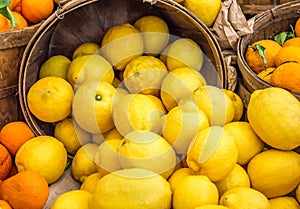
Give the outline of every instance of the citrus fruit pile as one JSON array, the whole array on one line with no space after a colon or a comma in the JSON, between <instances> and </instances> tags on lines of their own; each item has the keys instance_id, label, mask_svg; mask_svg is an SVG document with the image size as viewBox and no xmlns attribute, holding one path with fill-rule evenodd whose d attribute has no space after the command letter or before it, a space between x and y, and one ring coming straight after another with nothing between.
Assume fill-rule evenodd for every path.
<instances>
[{"instance_id":1,"label":"citrus fruit pile","mask_svg":"<svg viewBox=\"0 0 300 209\"><path fill-rule=\"evenodd\" d=\"M274 36L274 39L267 39L259 40L251 44L248 48L246 52L245 57L247 63L252 70L256 73L258 77L272 85L286 89L294 93L300 94L300 82L299 84L300 75L300 17L295 23L294 27L291 26L292 31L284 31Z\"/></svg>"}]
</instances>

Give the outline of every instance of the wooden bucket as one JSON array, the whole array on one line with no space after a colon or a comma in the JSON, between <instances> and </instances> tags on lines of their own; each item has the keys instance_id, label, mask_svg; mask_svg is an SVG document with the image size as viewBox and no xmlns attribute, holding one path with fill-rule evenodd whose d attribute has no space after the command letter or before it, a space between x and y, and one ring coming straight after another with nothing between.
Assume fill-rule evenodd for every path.
<instances>
[{"instance_id":1,"label":"wooden bucket","mask_svg":"<svg viewBox=\"0 0 300 209\"><path fill-rule=\"evenodd\" d=\"M281 4L292 2L289 0L237 0L238 4L239 3L244 14L249 16L253 16L261 12L263 12Z\"/></svg>"},{"instance_id":2,"label":"wooden bucket","mask_svg":"<svg viewBox=\"0 0 300 209\"><path fill-rule=\"evenodd\" d=\"M27 44L39 26L39 24L36 24L23 29L15 30L8 32L4 32L0 33L0 71L0 130L6 123L17 120L22 119L21 109L19 104L18 93L18 78L21 61L23 53Z\"/></svg>"},{"instance_id":3,"label":"wooden bucket","mask_svg":"<svg viewBox=\"0 0 300 209\"><path fill-rule=\"evenodd\" d=\"M19 94L22 111L27 122L36 135L53 135L54 128L52 124L41 122L31 114L27 104L26 97L28 91L32 84L37 81L40 67L43 62L53 55L62 54L71 59L72 53L76 47L85 42L91 42L100 43L104 34L110 27L127 22L131 23L140 17L151 14L161 17L167 22L170 30L170 34L180 37L187 37L192 39L199 44L206 57L204 64L209 71L204 76L208 80L218 81L214 84L225 89L227 86L227 73L225 69L225 65L220 46L210 31L201 21L191 14L187 9L173 1L165 0L150 1L134 0L120 0L116 1L108 0L80 0L76 1L71 1L65 4L46 20L35 34L27 46L22 60L19 81ZM209 77L213 74L218 78Z\"/></svg>"},{"instance_id":4,"label":"wooden bucket","mask_svg":"<svg viewBox=\"0 0 300 209\"><path fill-rule=\"evenodd\" d=\"M255 16L255 21L253 30L253 34L246 35L240 38L237 45L237 61L238 67L242 75L243 80L246 87L250 92L252 92L257 89L261 89L273 86L260 78L253 72L247 63L245 59L245 55L248 45L256 41L263 39L272 39L277 34L284 31L290 31L290 25L295 25L296 21L300 16L300 1L294 1L274 7L273 9L269 10ZM293 93L297 97L300 101L300 95Z\"/></svg>"}]
</instances>

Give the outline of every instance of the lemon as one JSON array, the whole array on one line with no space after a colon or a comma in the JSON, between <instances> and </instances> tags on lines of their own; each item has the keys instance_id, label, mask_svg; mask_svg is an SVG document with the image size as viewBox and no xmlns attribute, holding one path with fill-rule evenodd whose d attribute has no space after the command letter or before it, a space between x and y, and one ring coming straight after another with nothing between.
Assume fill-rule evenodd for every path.
<instances>
[{"instance_id":1,"label":"lemon","mask_svg":"<svg viewBox=\"0 0 300 209\"><path fill-rule=\"evenodd\" d=\"M300 145L300 117L299 119L300 111L300 104L296 97L292 95L289 91L279 88L275 87L271 87L260 90L257 90L252 93L250 99L247 110L247 117L250 124L253 129L258 136L266 143L272 147L279 149L286 150L290 150L295 148Z\"/></svg>"},{"instance_id":2,"label":"lemon","mask_svg":"<svg viewBox=\"0 0 300 209\"><path fill-rule=\"evenodd\" d=\"M184 7L185 7L193 13L197 17L207 26L209 27L213 25L214 22L217 17L220 10L222 6L222 1L220 0L185 0L184 3Z\"/></svg>"},{"instance_id":3,"label":"lemon","mask_svg":"<svg viewBox=\"0 0 300 209\"><path fill-rule=\"evenodd\" d=\"M173 107L177 106L178 101L182 98L187 98L193 96L193 92L197 89L204 85L206 85L206 81L205 79L201 74L201 73L188 67L182 67L173 70L166 75L162 82L160 95L163 103L167 110L171 110Z\"/></svg>"},{"instance_id":4,"label":"lemon","mask_svg":"<svg viewBox=\"0 0 300 209\"><path fill-rule=\"evenodd\" d=\"M45 177L48 183L49 184L53 183L59 179L62 175L66 166L67 162L67 152L62 142L51 136L37 136L24 143L17 153L15 158L15 162L18 170L18 172L26 170L31 170L35 171Z\"/></svg>"},{"instance_id":5,"label":"lemon","mask_svg":"<svg viewBox=\"0 0 300 209\"><path fill-rule=\"evenodd\" d=\"M75 90L79 88L81 84L85 82L86 81L96 81L99 83L103 81L105 81L111 84L112 84L114 77L114 72L111 64L103 57L99 55L95 54L91 55L86 55L80 56L72 61L69 66L67 75L67 79L69 83L73 86Z\"/></svg>"},{"instance_id":6,"label":"lemon","mask_svg":"<svg viewBox=\"0 0 300 209\"><path fill-rule=\"evenodd\" d=\"M80 190L89 191L87 192L93 193L95 189L97 183L101 178L102 177L100 173L94 173L90 175L89 175L83 182L80 187Z\"/></svg>"},{"instance_id":7,"label":"lemon","mask_svg":"<svg viewBox=\"0 0 300 209\"><path fill-rule=\"evenodd\" d=\"M122 169L122 167L119 161L118 156L118 149L122 141L121 139L108 139L110 140L106 140L101 144L100 144L95 154L94 159L94 163L98 172L101 176L105 176L109 173Z\"/></svg>"},{"instance_id":8,"label":"lemon","mask_svg":"<svg viewBox=\"0 0 300 209\"><path fill-rule=\"evenodd\" d=\"M152 95L147 95L148 99L149 97L155 105L157 109L160 113L161 116L165 115L166 113L167 115L167 111L161 100L161 99L156 96Z\"/></svg>"},{"instance_id":9,"label":"lemon","mask_svg":"<svg viewBox=\"0 0 300 209\"><path fill-rule=\"evenodd\" d=\"M228 190L235 187L250 187L250 180L248 175L244 168L242 167L238 164L236 164L234 168L232 170L224 179L220 180L221 181L214 182L218 189L220 197L222 195Z\"/></svg>"},{"instance_id":10,"label":"lemon","mask_svg":"<svg viewBox=\"0 0 300 209\"><path fill-rule=\"evenodd\" d=\"M228 207L220 205L212 204L207 204L209 205L204 205L194 208L197 209L230 209Z\"/></svg>"},{"instance_id":11,"label":"lemon","mask_svg":"<svg viewBox=\"0 0 300 209\"><path fill-rule=\"evenodd\" d=\"M197 104L200 109L204 111L208 118L209 122L211 126L222 126L232 121L234 117L235 112L233 103L232 102L228 95L220 88L214 86L208 85L199 88L195 91L194 92L194 97Z\"/></svg>"},{"instance_id":12,"label":"lemon","mask_svg":"<svg viewBox=\"0 0 300 209\"><path fill-rule=\"evenodd\" d=\"M300 183L297 187L295 192L296 198L298 201L299 203L300 199Z\"/></svg>"},{"instance_id":13,"label":"lemon","mask_svg":"<svg viewBox=\"0 0 300 209\"><path fill-rule=\"evenodd\" d=\"M91 135L78 126L75 121L71 118L66 118L63 120L58 122L55 126L54 132L54 136L63 143L68 153L73 154L75 154L80 147L85 144L91 142Z\"/></svg>"},{"instance_id":14,"label":"lemon","mask_svg":"<svg viewBox=\"0 0 300 209\"><path fill-rule=\"evenodd\" d=\"M189 67L195 70L200 71L203 64L204 55L200 47L196 42L189 38L179 38L170 44L167 51L167 56L166 61L169 72L170 71L180 67Z\"/></svg>"},{"instance_id":15,"label":"lemon","mask_svg":"<svg viewBox=\"0 0 300 209\"><path fill-rule=\"evenodd\" d=\"M157 58L153 56L140 56L133 59L126 65L123 76L124 80L123 81L126 87L130 93L137 93L154 95L158 96L160 91L162 81L167 74L168 73L167 68L163 62Z\"/></svg>"},{"instance_id":16,"label":"lemon","mask_svg":"<svg viewBox=\"0 0 300 209\"><path fill-rule=\"evenodd\" d=\"M39 73L39 79L44 77L51 76L55 76L60 77L66 80L67 78L67 73L70 62L71 63L70 59L63 55L54 55L47 59L41 66Z\"/></svg>"},{"instance_id":17,"label":"lemon","mask_svg":"<svg viewBox=\"0 0 300 209\"><path fill-rule=\"evenodd\" d=\"M104 135L106 134L102 133L98 133L100 134L92 134L92 138L91 141L92 143L100 145L104 140Z\"/></svg>"},{"instance_id":18,"label":"lemon","mask_svg":"<svg viewBox=\"0 0 300 209\"><path fill-rule=\"evenodd\" d=\"M222 205L226 206L231 209L251 208L260 209L271 209L271 206L269 201L265 195L264 195L260 192L252 188L246 187L235 187L228 190L220 197L219 204Z\"/></svg>"},{"instance_id":19,"label":"lemon","mask_svg":"<svg viewBox=\"0 0 300 209\"><path fill-rule=\"evenodd\" d=\"M176 188L173 194L173 207L177 209L194 209L195 207L207 204L217 204L218 202L219 197L217 188L214 183L212 183L208 177L204 175L189 175L182 180Z\"/></svg>"},{"instance_id":20,"label":"lemon","mask_svg":"<svg viewBox=\"0 0 300 209\"><path fill-rule=\"evenodd\" d=\"M98 182L92 197L89 201L89 209L121 209L119 208L128 209L147 209L160 208L171 209L171 201L172 195L171 191L170 186L166 179L159 175L151 171L139 168L132 168L130 169L123 169L109 174L101 178Z\"/></svg>"},{"instance_id":21,"label":"lemon","mask_svg":"<svg viewBox=\"0 0 300 209\"><path fill-rule=\"evenodd\" d=\"M244 110L244 108L242 100L240 96L233 91L232 90L224 89L222 90L228 95L232 102L234 107L234 116L233 121L238 121L242 118Z\"/></svg>"},{"instance_id":22,"label":"lemon","mask_svg":"<svg viewBox=\"0 0 300 209\"><path fill-rule=\"evenodd\" d=\"M175 168L176 164L176 154L174 150L168 142L161 136L150 131L132 131L126 135L122 141L118 150L118 158L120 163L123 168L132 168L134 167L147 169L155 172L167 178L172 174Z\"/></svg>"},{"instance_id":23,"label":"lemon","mask_svg":"<svg viewBox=\"0 0 300 209\"><path fill-rule=\"evenodd\" d=\"M97 172L96 166L94 164L94 157L96 153L98 146L97 144L88 143L79 148L74 157L72 161L71 170L73 176L75 180L82 182L90 175Z\"/></svg>"},{"instance_id":24,"label":"lemon","mask_svg":"<svg viewBox=\"0 0 300 209\"><path fill-rule=\"evenodd\" d=\"M284 151L272 149L265 151L258 154L249 162L247 169L248 174L253 188L261 192L266 196L270 198L286 195L292 191L297 187L300 182L300 155L293 151Z\"/></svg>"},{"instance_id":25,"label":"lemon","mask_svg":"<svg viewBox=\"0 0 300 209\"><path fill-rule=\"evenodd\" d=\"M207 175L212 181L219 181L223 179L230 174L236 163L238 158L238 149L234 139L223 127L217 126L211 126L198 133L191 143L187 155L187 163L193 174Z\"/></svg>"},{"instance_id":26,"label":"lemon","mask_svg":"<svg viewBox=\"0 0 300 209\"><path fill-rule=\"evenodd\" d=\"M73 51L72 58L73 59L74 59L80 56L87 55L92 55L98 53L100 49L100 45L96 43L92 42L86 42L81 44Z\"/></svg>"},{"instance_id":27,"label":"lemon","mask_svg":"<svg viewBox=\"0 0 300 209\"><path fill-rule=\"evenodd\" d=\"M264 144L261 139L257 136L248 122L244 121L236 121L225 124L224 127L233 137L234 138L238 148L239 153L238 156L238 160L237 162L241 165L246 165L254 156L262 151L264 147Z\"/></svg>"},{"instance_id":28,"label":"lemon","mask_svg":"<svg viewBox=\"0 0 300 209\"><path fill-rule=\"evenodd\" d=\"M132 59L143 54L144 52L144 46L143 37L139 30L135 27L129 23L123 23L125 24L117 25L112 27L105 33L101 43L101 52L106 59L108 59L110 63L114 66L116 70L124 70L127 63Z\"/></svg>"},{"instance_id":29,"label":"lemon","mask_svg":"<svg viewBox=\"0 0 300 209\"><path fill-rule=\"evenodd\" d=\"M111 84L107 82L103 82L99 83L95 81L85 82L75 93L72 106L73 110L73 116L79 126L88 132L95 134L103 133L108 131L114 127L112 116L112 110L113 98L116 90Z\"/></svg>"},{"instance_id":30,"label":"lemon","mask_svg":"<svg viewBox=\"0 0 300 209\"><path fill-rule=\"evenodd\" d=\"M162 119L164 123L162 135L173 147L177 154L182 154L186 155L187 153L188 147L194 137L205 128L209 127L209 123L207 117L203 111L198 108L194 100L181 99L179 105L171 109Z\"/></svg>"},{"instance_id":31,"label":"lemon","mask_svg":"<svg viewBox=\"0 0 300 209\"><path fill-rule=\"evenodd\" d=\"M91 193L83 190L71 190L73 191L69 191L62 194L55 200L51 208L52 209L78 209L76 208L84 209L88 209L88 202L92 195Z\"/></svg>"},{"instance_id":32,"label":"lemon","mask_svg":"<svg viewBox=\"0 0 300 209\"><path fill-rule=\"evenodd\" d=\"M172 173L172 174L168 179L168 181L171 187L172 192L174 192L177 187L182 181L184 178L190 175L192 175L191 170L188 168L180 168L176 170Z\"/></svg>"},{"instance_id":33,"label":"lemon","mask_svg":"<svg viewBox=\"0 0 300 209\"><path fill-rule=\"evenodd\" d=\"M290 196L280 196L282 197L273 198L269 200L271 205L271 208L274 209L299 209L300 207L300 206L295 198Z\"/></svg>"},{"instance_id":34,"label":"lemon","mask_svg":"<svg viewBox=\"0 0 300 209\"><path fill-rule=\"evenodd\" d=\"M71 109L73 97L74 95L72 87L67 81L59 77L53 76L42 78L35 82L29 89L27 96L27 100L28 106L31 112L35 117L44 122L57 122L67 117L71 114Z\"/></svg>"},{"instance_id":35,"label":"lemon","mask_svg":"<svg viewBox=\"0 0 300 209\"><path fill-rule=\"evenodd\" d=\"M142 33L144 42L144 52L145 54L154 55L154 56L158 54L167 46L169 39L169 29L167 24L162 18L152 15L147 15L149 16L144 16L138 19L134 22L134 26Z\"/></svg>"},{"instance_id":36,"label":"lemon","mask_svg":"<svg viewBox=\"0 0 300 209\"><path fill-rule=\"evenodd\" d=\"M123 137L116 128L114 128L112 129L106 133L105 138L105 140L114 139L123 139Z\"/></svg>"},{"instance_id":37,"label":"lemon","mask_svg":"<svg viewBox=\"0 0 300 209\"><path fill-rule=\"evenodd\" d=\"M117 102L114 102L113 111L113 119L115 126L121 135L125 136L128 133L135 130L147 130L152 131L156 133L160 133L162 127L160 117L160 112L150 98L145 95L141 94L129 94L118 98Z\"/></svg>"}]
</instances>

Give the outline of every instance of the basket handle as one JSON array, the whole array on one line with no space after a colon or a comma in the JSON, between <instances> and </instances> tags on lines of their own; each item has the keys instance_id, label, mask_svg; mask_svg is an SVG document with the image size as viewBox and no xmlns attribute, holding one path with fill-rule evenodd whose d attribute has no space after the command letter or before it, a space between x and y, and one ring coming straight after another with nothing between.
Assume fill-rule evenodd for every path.
<instances>
[{"instance_id":1,"label":"basket handle","mask_svg":"<svg viewBox=\"0 0 300 209\"><path fill-rule=\"evenodd\" d=\"M64 13L67 11L71 11L77 9L77 8L82 6L86 4L90 4L90 3L98 1L99 0L61 0L58 5L57 10L56 8L55 14L57 18L62 19L64 18Z\"/></svg>"}]
</instances>

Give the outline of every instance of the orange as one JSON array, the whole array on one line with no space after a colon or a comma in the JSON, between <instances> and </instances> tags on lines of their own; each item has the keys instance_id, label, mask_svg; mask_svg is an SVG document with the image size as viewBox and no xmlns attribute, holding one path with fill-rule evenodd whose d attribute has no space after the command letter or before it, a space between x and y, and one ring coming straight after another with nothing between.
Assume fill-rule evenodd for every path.
<instances>
[{"instance_id":1,"label":"orange","mask_svg":"<svg viewBox=\"0 0 300 209\"><path fill-rule=\"evenodd\" d=\"M32 131L26 123L22 121L13 121L8 123L4 126L3 127L0 132L0 142L5 145L8 150L12 155L16 155L16 154L19 149L25 142L34 137L35 137L34 133Z\"/></svg>"},{"instance_id":2,"label":"orange","mask_svg":"<svg viewBox=\"0 0 300 209\"><path fill-rule=\"evenodd\" d=\"M3 200L0 200L0 208L3 209L12 209L12 208L7 201Z\"/></svg>"},{"instance_id":3,"label":"orange","mask_svg":"<svg viewBox=\"0 0 300 209\"><path fill-rule=\"evenodd\" d=\"M4 181L0 182L0 199L7 201L14 209L41 209L45 204L49 196L49 189L48 184L45 178L39 174L33 171L24 171L20 172L13 176L4 180Z\"/></svg>"},{"instance_id":4,"label":"orange","mask_svg":"<svg viewBox=\"0 0 300 209\"><path fill-rule=\"evenodd\" d=\"M8 177L12 168L12 159L10 155L10 154L6 148L6 147L1 144L0 145L0 176L0 180L2 180ZM1 209L1 205L0 203L0 207Z\"/></svg>"},{"instance_id":5,"label":"orange","mask_svg":"<svg viewBox=\"0 0 300 209\"><path fill-rule=\"evenodd\" d=\"M263 70L267 67L274 67L275 65L275 58L278 52L281 48L280 44L273 40L269 40L263 39L265 40L260 40L251 44L247 49L245 56L246 61L250 68L256 73L258 73ZM257 44L259 47L259 45L265 48L265 52L266 62L265 64L263 59L259 54L259 52L257 48Z\"/></svg>"},{"instance_id":6,"label":"orange","mask_svg":"<svg viewBox=\"0 0 300 209\"><path fill-rule=\"evenodd\" d=\"M277 67L273 73L271 80L271 83L276 86L289 90L295 93L299 93L300 95L300 63L292 62L286 62Z\"/></svg>"},{"instance_id":7,"label":"orange","mask_svg":"<svg viewBox=\"0 0 300 209\"><path fill-rule=\"evenodd\" d=\"M275 58L275 66L277 67L281 64L288 61L292 61L299 62L300 64L300 47L289 45L291 46L286 46L281 48L278 52Z\"/></svg>"},{"instance_id":8,"label":"orange","mask_svg":"<svg viewBox=\"0 0 300 209\"><path fill-rule=\"evenodd\" d=\"M11 2L9 6L9 9L12 11L19 12L20 14L21 10L21 6L22 0L11 0Z\"/></svg>"},{"instance_id":9,"label":"orange","mask_svg":"<svg viewBox=\"0 0 300 209\"><path fill-rule=\"evenodd\" d=\"M13 28L15 29L19 29L24 28L28 26L27 20L19 13L14 11L12 11L12 13L17 23L17 25Z\"/></svg>"},{"instance_id":10,"label":"orange","mask_svg":"<svg viewBox=\"0 0 300 209\"><path fill-rule=\"evenodd\" d=\"M11 24L9 20L10 19L8 19L4 16L1 14L0 15L0 32L5 32L10 30L11 28Z\"/></svg>"},{"instance_id":11,"label":"orange","mask_svg":"<svg viewBox=\"0 0 300 209\"><path fill-rule=\"evenodd\" d=\"M283 47L293 45L291 46L296 46L300 47L300 37L296 37L286 40L282 46Z\"/></svg>"},{"instance_id":12,"label":"orange","mask_svg":"<svg viewBox=\"0 0 300 209\"><path fill-rule=\"evenodd\" d=\"M273 73L276 68L274 67L269 67L264 70L258 73L257 76L261 78L263 80L269 83L271 83L272 75Z\"/></svg>"},{"instance_id":13,"label":"orange","mask_svg":"<svg viewBox=\"0 0 300 209\"><path fill-rule=\"evenodd\" d=\"M300 17L296 22L294 28L295 33L296 37L299 37L300 35Z\"/></svg>"},{"instance_id":14,"label":"orange","mask_svg":"<svg viewBox=\"0 0 300 209\"><path fill-rule=\"evenodd\" d=\"M26 19L28 21L32 23L37 23L47 18L52 12L54 8L54 1L52 0L37 0L31 1L33 0L22 0L22 14Z\"/></svg>"}]
</instances>

